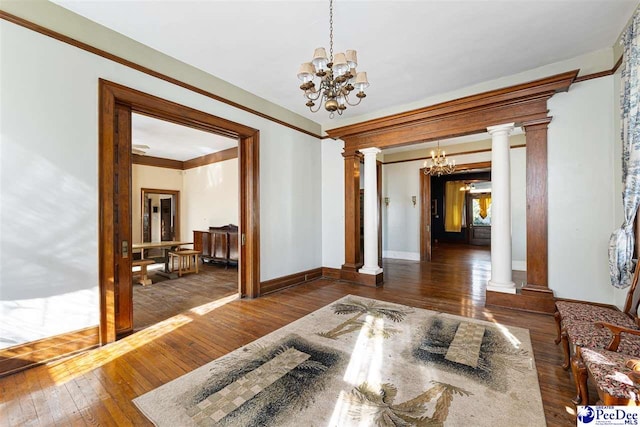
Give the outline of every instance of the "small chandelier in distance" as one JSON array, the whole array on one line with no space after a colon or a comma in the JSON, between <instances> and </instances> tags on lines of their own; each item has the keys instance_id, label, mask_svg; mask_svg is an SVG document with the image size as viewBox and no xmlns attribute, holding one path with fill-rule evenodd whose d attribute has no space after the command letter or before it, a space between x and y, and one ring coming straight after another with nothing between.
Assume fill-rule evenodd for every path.
<instances>
[{"instance_id":1,"label":"small chandelier in distance","mask_svg":"<svg viewBox=\"0 0 640 427\"><path fill-rule=\"evenodd\" d=\"M306 105L313 113L318 112L322 104L329 113L329 117L333 118L336 111L340 116L348 106L357 106L366 95L364 91L369 85L366 72L356 72L357 58L355 50L348 50L344 53L337 53L333 56L333 0L330 0L330 54L327 59L326 50L322 47L315 49L313 60L302 64L296 76L303 82L299 89L304 90L304 96L307 101ZM354 103L348 98L353 89L357 90L356 96L358 100ZM313 80L315 76L319 77L319 88Z\"/></svg>"},{"instance_id":2,"label":"small chandelier in distance","mask_svg":"<svg viewBox=\"0 0 640 427\"><path fill-rule=\"evenodd\" d=\"M440 150L438 140L437 151L431 150L431 163L430 167L425 159L424 166L424 174L433 176L434 175L440 176L444 174L452 174L455 170L455 160L450 161L446 157L444 150Z\"/></svg>"}]
</instances>

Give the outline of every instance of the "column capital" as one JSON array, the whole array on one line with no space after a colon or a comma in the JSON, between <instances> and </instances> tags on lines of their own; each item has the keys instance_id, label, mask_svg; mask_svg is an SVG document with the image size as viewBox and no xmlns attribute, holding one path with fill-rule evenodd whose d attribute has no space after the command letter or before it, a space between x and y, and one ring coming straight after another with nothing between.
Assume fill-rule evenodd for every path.
<instances>
[{"instance_id":1,"label":"column capital","mask_svg":"<svg viewBox=\"0 0 640 427\"><path fill-rule=\"evenodd\" d=\"M508 135L514 130L515 124L516 123L506 123L508 124L504 124L493 126L487 127L487 131L491 136L500 134L504 134Z\"/></svg>"},{"instance_id":2,"label":"column capital","mask_svg":"<svg viewBox=\"0 0 640 427\"><path fill-rule=\"evenodd\" d=\"M367 155L373 155L377 154L381 152L381 149L375 147L372 147L368 148L364 148L359 150L362 154Z\"/></svg>"}]
</instances>

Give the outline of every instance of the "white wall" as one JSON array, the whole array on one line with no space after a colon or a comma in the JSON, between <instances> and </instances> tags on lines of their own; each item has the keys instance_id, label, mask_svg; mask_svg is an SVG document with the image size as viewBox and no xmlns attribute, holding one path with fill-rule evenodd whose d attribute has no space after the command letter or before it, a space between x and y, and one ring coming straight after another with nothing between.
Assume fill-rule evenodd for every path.
<instances>
[{"instance_id":1,"label":"white wall","mask_svg":"<svg viewBox=\"0 0 640 427\"><path fill-rule=\"evenodd\" d=\"M622 199L623 184L622 181L622 165L621 161L622 157L621 122L621 112L620 108L621 94L621 66L616 73L612 76L614 89L613 100L613 127L614 131L612 137L613 148L614 198L614 223L616 228L622 226L624 219L624 213ZM612 287L614 294L614 304L622 309L624 305L628 289L618 289Z\"/></svg>"},{"instance_id":2,"label":"white wall","mask_svg":"<svg viewBox=\"0 0 640 427\"><path fill-rule=\"evenodd\" d=\"M345 228L344 205L344 159L342 155L344 144L341 140L324 139L321 143L322 155L322 267L340 268L345 260L345 242L344 232Z\"/></svg>"},{"instance_id":3,"label":"white wall","mask_svg":"<svg viewBox=\"0 0 640 427\"><path fill-rule=\"evenodd\" d=\"M383 165L382 180L382 197L389 197L389 205L382 204L382 223L383 257L390 258L416 260L420 260L420 179L419 170L423 165L424 161L412 161L410 162L396 163ZM416 206L412 202L412 196L416 196Z\"/></svg>"},{"instance_id":4,"label":"white wall","mask_svg":"<svg viewBox=\"0 0 640 427\"><path fill-rule=\"evenodd\" d=\"M99 321L98 284L98 78L104 78L260 130L260 232L261 281L321 266L321 153L318 139L155 78L2 20L0 24L0 87L1 97L0 214L0 318L0 346L5 347L95 325Z\"/></svg>"},{"instance_id":5,"label":"white wall","mask_svg":"<svg viewBox=\"0 0 640 427\"><path fill-rule=\"evenodd\" d=\"M238 159L236 158L199 167L185 170L183 177L183 190L181 206L181 235L183 240L193 241L193 230L206 230L211 226L221 226L231 224L239 225L239 188Z\"/></svg>"},{"instance_id":6,"label":"white wall","mask_svg":"<svg viewBox=\"0 0 640 427\"><path fill-rule=\"evenodd\" d=\"M511 182L511 209L512 231L512 266L513 270L517 270L526 271L526 176L526 146L519 148L513 148L510 150Z\"/></svg>"},{"instance_id":7,"label":"white wall","mask_svg":"<svg viewBox=\"0 0 640 427\"><path fill-rule=\"evenodd\" d=\"M616 183L620 175L620 161L615 149L613 116L615 95L613 75L574 84L567 93L556 94L549 102L550 115L553 119L549 126L548 140L549 228L549 285L557 297L609 303L613 302L613 289L609 283L607 250L609 237L614 228L619 226L615 205L621 201L615 193L620 187Z\"/></svg>"},{"instance_id":8,"label":"white wall","mask_svg":"<svg viewBox=\"0 0 640 427\"><path fill-rule=\"evenodd\" d=\"M144 165L132 164L132 188L131 192L132 204L132 243L138 243L142 241L142 233L141 222L142 208L141 189L145 188L180 191L182 194L183 183L182 171L174 169L164 168ZM159 224L160 213L153 214L152 221L155 230L152 230L152 241L160 241L159 236L159 228L155 226ZM154 202L152 206L159 206L159 202ZM180 238L184 237L180 234ZM181 194L181 200L183 195Z\"/></svg>"}]
</instances>

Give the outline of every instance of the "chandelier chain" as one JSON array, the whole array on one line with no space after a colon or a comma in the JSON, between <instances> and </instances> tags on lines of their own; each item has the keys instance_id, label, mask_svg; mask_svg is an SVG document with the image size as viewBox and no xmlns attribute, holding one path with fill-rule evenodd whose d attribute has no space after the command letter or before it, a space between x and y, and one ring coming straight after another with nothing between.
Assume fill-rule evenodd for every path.
<instances>
[{"instance_id":1,"label":"chandelier chain","mask_svg":"<svg viewBox=\"0 0 640 427\"><path fill-rule=\"evenodd\" d=\"M312 112L317 112L322 105L329 113L329 118L333 118L335 114L342 115L347 106L356 106L367 96L365 90L369 85L366 72L356 71L357 64L357 54L355 50L348 50L334 54L334 0L329 0L329 35L330 43L328 56L324 46L315 49L312 61L301 64L297 77L303 82L299 87L304 92L305 104ZM353 101L354 97L358 99Z\"/></svg>"},{"instance_id":2,"label":"chandelier chain","mask_svg":"<svg viewBox=\"0 0 640 427\"><path fill-rule=\"evenodd\" d=\"M333 62L333 0L330 0L330 61L328 62Z\"/></svg>"}]
</instances>

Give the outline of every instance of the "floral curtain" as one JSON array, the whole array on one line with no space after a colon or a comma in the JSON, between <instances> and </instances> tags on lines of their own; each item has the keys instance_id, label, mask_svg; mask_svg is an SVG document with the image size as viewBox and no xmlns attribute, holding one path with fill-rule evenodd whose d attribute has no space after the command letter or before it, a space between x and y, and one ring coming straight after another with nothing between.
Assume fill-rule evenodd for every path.
<instances>
[{"instance_id":1,"label":"floral curtain","mask_svg":"<svg viewBox=\"0 0 640 427\"><path fill-rule=\"evenodd\" d=\"M621 135L623 146L622 168L624 216L625 220L621 227L612 234L609 246L609 262L611 283L614 287L621 288L628 287L631 283L633 268L632 260L634 249L634 222L640 199L640 15L637 10L629 26L623 35L622 41L624 56L622 74L622 82L621 107L622 125Z\"/></svg>"}]
</instances>

